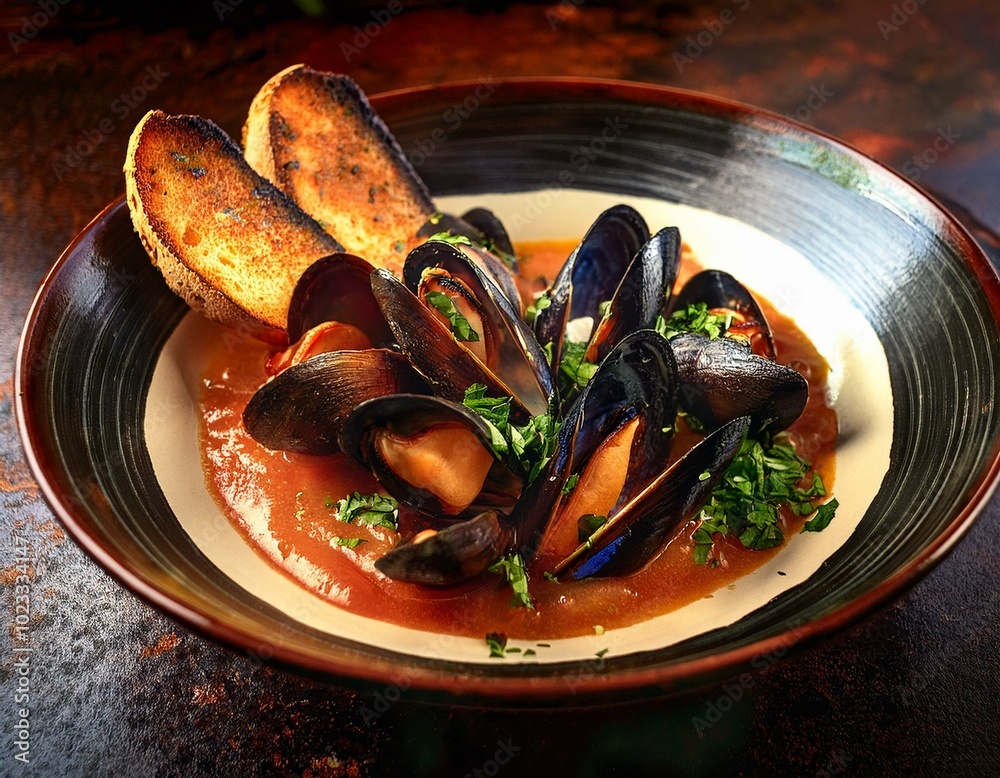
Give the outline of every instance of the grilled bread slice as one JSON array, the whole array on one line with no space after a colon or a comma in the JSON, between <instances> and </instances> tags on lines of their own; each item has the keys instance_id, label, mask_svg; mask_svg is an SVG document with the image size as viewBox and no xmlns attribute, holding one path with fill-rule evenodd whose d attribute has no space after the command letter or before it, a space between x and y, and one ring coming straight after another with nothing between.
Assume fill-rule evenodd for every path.
<instances>
[{"instance_id":1,"label":"grilled bread slice","mask_svg":"<svg viewBox=\"0 0 1000 778\"><path fill-rule=\"evenodd\" d=\"M383 121L376 115L359 86L347 76L321 73L298 64L277 74L263 86L252 102L242 138L249 165L284 191L351 252L399 275L404 257L419 241L415 234L435 211L430 195Z\"/></svg>"},{"instance_id":2,"label":"grilled bread slice","mask_svg":"<svg viewBox=\"0 0 1000 778\"><path fill-rule=\"evenodd\" d=\"M288 306L297 279L313 261L342 247L288 197L249 167L239 148L216 124L197 116L171 116L152 110L139 122L130 139L124 168L127 200L135 228L154 263L159 267L171 289L209 317L275 343L283 342Z\"/></svg>"}]
</instances>

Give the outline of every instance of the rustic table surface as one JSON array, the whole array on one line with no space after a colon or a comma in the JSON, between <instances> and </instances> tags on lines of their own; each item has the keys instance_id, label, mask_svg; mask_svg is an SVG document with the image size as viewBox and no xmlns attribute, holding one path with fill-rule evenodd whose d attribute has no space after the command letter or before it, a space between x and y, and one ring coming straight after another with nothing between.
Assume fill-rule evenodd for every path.
<instances>
[{"instance_id":1,"label":"rustic table surface","mask_svg":"<svg viewBox=\"0 0 1000 778\"><path fill-rule=\"evenodd\" d=\"M362 712L374 699L261 668L183 629L126 592L67 538L48 510L24 463L12 411L14 351L26 312L39 282L67 242L123 188L121 166L130 129L147 109L203 114L237 136L252 95L269 76L296 61L354 76L368 92L482 76L580 75L618 78L690 88L763 106L837 135L952 201L985 244L1000 227L1000 7L995 0L776 2L757 0L634 3L625 8L588 0L508 5L441 3L329 3L325 17L238 0L192 3L142 19L133 4L104 2L104 11L56 0L17 4L0 11L0 265L0 573L4 629L0 662L0 776L381 775L730 775L1000 775L1000 596L1000 494L952 554L905 597L839 638L769 667L741 686L721 686L682 698L600 710L539 713L454 710L397 702L372 722ZM16 536L33 549L29 765L15 759L18 715L13 645Z\"/></svg>"}]
</instances>

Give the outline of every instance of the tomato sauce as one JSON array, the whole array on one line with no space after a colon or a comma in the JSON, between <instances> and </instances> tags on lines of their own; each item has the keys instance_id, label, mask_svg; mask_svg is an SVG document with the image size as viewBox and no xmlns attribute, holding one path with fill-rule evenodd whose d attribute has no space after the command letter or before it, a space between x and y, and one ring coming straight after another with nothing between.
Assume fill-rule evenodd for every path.
<instances>
[{"instance_id":1,"label":"tomato sauce","mask_svg":"<svg viewBox=\"0 0 1000 778\"><path fill-rule=\"evenodd\" d=\"M248 338L233 349L231 341L219 345L204 379L200 401L203 462L207 485L229 521L270 565L318 596L360 615L413 628L476 637L499 630L511 638L540 639L592 634L595 627L620 628L664 614L730 585L781 552L781 547L760 551L747 550L734 538L717 538L713 552L718 566L698 565L692 560L694 522L681 527L657 559L632 576L557 583L532 574L529 585L537 609L510 608L511 590L497 575L485 574L464 586L439 590L393 581L376 571L373 562L392 547L398 535L389 529L338 521L335 502L353 492L372 493L380 489L373 476L340 454L320 457L268 450L252 439L242 427L243 407L266 377L265 365L271 353L266 345ZM827 363L793 322L758 297L772 329L779 361L797 369L809 382L810 397L804 412L788 432L799 453L813 463L830 490L834 479L837 418L826 399ZM543 287L537 277L552 276L575 245L568 241L541 241L519 245L524 295ZM400 531L408 535L425 527L418 516L400 506ZM781 530L791 543L805 519L783 512ZM680 428L673 447L679 457L699 436ZM685 247L678 284L701 268Z\"/></svg>"}]
</instances>

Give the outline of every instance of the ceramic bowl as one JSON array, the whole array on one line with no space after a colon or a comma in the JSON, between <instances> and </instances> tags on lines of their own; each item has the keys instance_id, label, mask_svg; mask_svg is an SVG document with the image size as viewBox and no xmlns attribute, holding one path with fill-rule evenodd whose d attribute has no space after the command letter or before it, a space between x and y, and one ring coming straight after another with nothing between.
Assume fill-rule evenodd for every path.
<instances>
[{"instance_id":1,"label":"ceramic bowl","mask_svg":"<svg viewBox=\"0 0 1000 778\"><path fill-rule=\"evenodd\" d=\"M655 230L673 220L704 261L731 269L795 317L832 363L832 389L841 424L836 493L845 506L823 542L794 539L761 574L715 604L601 637L611 650L598 659L595 641L568 642L542 660L490 660L482 646L431 633L413 636L389 625L351 621L292 585L287 597L237 560L257 558L227 534L226 521L186 504L184 495L205 492L197 470L178 468L190 438L190 413L183 401L190 359L182 346L205 328L167 288L140 245L121 199L99 214L58 259L32 306L22 338L17 375L18 418L29 462L48 502L77 542L121 583L183 625L252 658L321 680L453 704L520 705L583 704L682 691L758 665L840 631L911 587L962 537L996 485L1000 463L1000 282L986 257L962 227L932 199L888 169L833 138L761 110L702 95L626 83L554 79L452 84L385 94L372 99L440 203L450 208L477 201L497 210L516 239L578 236L605 203L635 203Z\"/></svg>"}]
</instances>

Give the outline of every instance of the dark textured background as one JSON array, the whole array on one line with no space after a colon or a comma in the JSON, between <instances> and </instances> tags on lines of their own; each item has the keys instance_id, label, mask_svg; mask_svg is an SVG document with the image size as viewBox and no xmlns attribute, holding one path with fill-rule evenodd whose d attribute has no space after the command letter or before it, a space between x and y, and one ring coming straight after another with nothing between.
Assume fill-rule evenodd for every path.
<instances>
[{"instance_id":1,"label":"dark textured background","mask_svg":"<svg viewBox=\"0 0 1000 778\"><path fill-rule=\"evenodd\" d=\"M631 3L624 9L586 0L513 5L496 12L487 3L361 3L310 18L298 8L228 0L165 6L151 18L137 4L68 2L28 40L22 18L40 11L35 3L0 8L0 403L0 579L4 584L0 646L0 775L310 775L463 775L473 773L607 775L1000 775L1000 596L998 592L1000 507L997 497L951 556L903 599L837 640L773 665L740 686L721 686L677 700L582 712L490 713L394 703L372 720L365 710L382 710L377 699L319 686L256 666L183 630L126 593L65 537L42 502L23 460L12 416L13 364L17 336L34 290L63 247L122 188L121 165L130 129L148 108L207 115L236 136L255 90L273 73L294 62L350 73L368 92L489 75L578 75L623 78L700 90L752 103L805 121L846 140L954 201L994 230L1000 230L1000 8L994 0L799 3L738 0L704 3ZM30 542L37 558L32 587L31 765L14 762L13 633L14 534ZM674 57L696 53L689 39L721 20L725 8L734 18L690 63ZM364 47L352 27L395 8L403 9ZM141 83L149 68L163 79L132 106L120 97ZM79 158L65 153L89 138L97 147ZM502 768L493 760L504 744L512 757Z\"/></svg>"}]
</instances>

